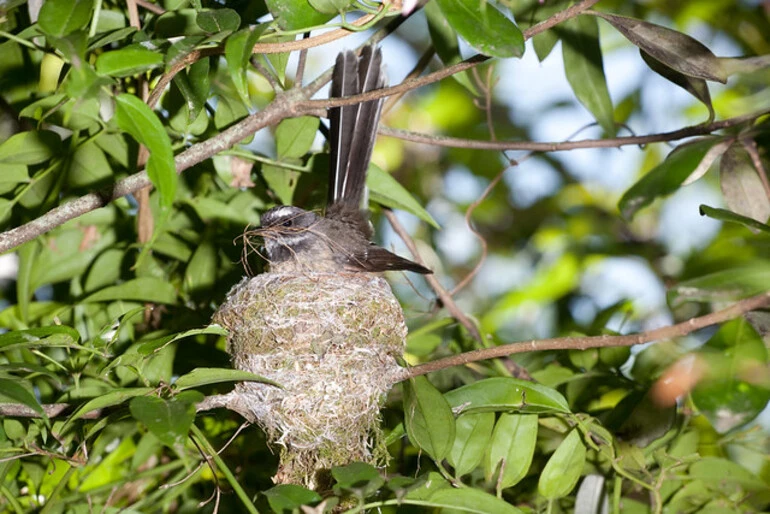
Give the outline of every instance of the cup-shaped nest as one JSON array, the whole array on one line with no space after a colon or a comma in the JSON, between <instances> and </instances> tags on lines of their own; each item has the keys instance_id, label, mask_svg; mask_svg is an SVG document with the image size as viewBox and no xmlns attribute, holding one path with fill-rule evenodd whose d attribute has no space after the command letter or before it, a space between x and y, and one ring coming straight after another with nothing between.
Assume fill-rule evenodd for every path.
<instances>
[{"instance_id":1,"label":"cup-shaped nest","mask_svg":"<svg viewBox=\"0 0 770 514\"><path fill-rule=\"evenodd\" d=\"M382 444L379 412L385 393L404 375L396 360L402 355L407 331L401 307L384 278L369 274L306 273L295 275L267 273L245 280L234 286L213 320L229 330L228 349L236 368L252 372L277 382L281 387L252 382L238 384L236 389L240 402L265 431L272 444L281 447L281 465L274 479L277 483L298 483L318 489L324 487L330 467L361 461L381 466L388 455Z\"/></svg>"}]
</instances>

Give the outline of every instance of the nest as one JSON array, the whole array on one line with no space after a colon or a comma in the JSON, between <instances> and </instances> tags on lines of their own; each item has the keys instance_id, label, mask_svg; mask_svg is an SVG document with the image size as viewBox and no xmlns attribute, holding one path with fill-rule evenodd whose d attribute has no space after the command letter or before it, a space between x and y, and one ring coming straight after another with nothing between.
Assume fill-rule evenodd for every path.
<instances>
[{"instance_id":1,"label":"nest","mask_svg":"<svg viewBox=\"0 0 770 514\"><path fill-rule=\"evenodd\" d=\"M383 277L366 274L307 273L298 275L266 273L251 279L245 279L231 289L226 301L214 316L214 321L229 329L228 348L236 368L259 374L280 384L282 388L254 382L238 384L235 392L250 418L263 428L272 444L281 447L281 468L273 479L278 483L298 483L318 489L324 487L330 468L357 460L383 466L387 457L379 425L379 410L385 395L392 385L401 379L403 370L396 362L403 352L407 331L401 308Z\"/></svg>"}]
</instances>

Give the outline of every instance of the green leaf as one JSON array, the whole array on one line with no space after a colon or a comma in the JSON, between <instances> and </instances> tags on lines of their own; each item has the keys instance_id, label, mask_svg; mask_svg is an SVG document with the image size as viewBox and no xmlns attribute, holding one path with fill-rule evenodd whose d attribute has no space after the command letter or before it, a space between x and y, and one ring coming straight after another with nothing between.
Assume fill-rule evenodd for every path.
<instances>
[{"instance_id":1,"label":"green leaf","mask_svg":"<svg viewBox=\"0 0 770 514\"><path fill-rule=\"evenodd\" d=\"M217 274L220 268L217 248L209 241L203 241L195 250L185 270L184 281L184 285L186 290L192 294L209 292L216 282Z\"/></svg>"},{"instance_id":2,"label":"green leaf","mask_svg":"<svg viewBox=\"0 0 770 514\"><path fill-rule=\"evenodd\" d=\"M252 381L278 386L277 383L264 377L248 372L234 369L214 368L197 368L192 371L179 377L174 383L175 387L179 390L183 390L200 387L206 385L217 383L229 382Z\"/></svg>"},{"instance_id":3,"label":"green leaf","mask_svg":"<svg viewBox=\"0 0 770 514\"><path fill-rule=\"evenodd\" d=\"M412 214L436 228L440 229L439 225L432 217L415 199L404 187L389 174L384 171L371 162L368 169L367 182L367 187L369 188L370 200L390 208L403 210Z\"/></svg>"},{"instance_id":4,"label":"green leaf","mask_svg":"<svg viewBox=\"0 0 770 514\"><path fill-rule=\"evenodd\" d=\"M244 29L228 37L225 44L225 57L230 77L236 89L244 104L251 106L251 102L249 94L246 73L246 67L252 55L252 50L262 31L255 29Z\"/></svg>"},{"instance_id":5,"label":"green leaf","mask_svg":"<svg viewBox=\"0 0 770 514\"><path fill-rule=\"evenodd\" d=\"M344 12L351 4L353 0L308 0L311 6L320 13L329 14L338 14Z\"/></svg>"},{"instance_id":6,"label":"green leaf","mask_svg":"<svg viewBox=\"0 0 770 514\"><path fill-rule=\"evenodd\" d=\"M175 197L178 181L170 139L161 122L148 106L136 97L128 94L121 94L116 99L116 112L115 117L120 128L130 134L136 140L147 147L150 153L146 167L147 173L150 179L159 192L162 206L167 208L172 205Z\"/></svg>"},{"instance_id":7,"label":"green leaf","mask_svg":"<svg viewBox=\"0 0 770 514\"><path fill-rule=\"evenodd\" d=\"M448 66L455 64L462 61L457 35L442 13L437 2L429 2L424 5L423 10L427 19L430 37L437 54L443 63ZM481 93L471 78L468 71L462 71L451 76L467 89L475 96L480 96Z\"/></svg>"},{"instance_id":8,"label":"green leaf","mask_svg":"<svg viewBox=\"0 0 770 514\"><path fill-rule=\"evenodd\" d=\"M4 378L0 378L0 395L4 396L18 403L28 407L42 416L47 419L42 407L34 395L26 388L20 384L18 380L12 380Z\"/></svg>"},{"instance_id":9,"label":"green leaf","mask_svg":"<svg viewBox=\"0 0 770 514\"><path fill-rule=\"evenodd\" d=\"M378 490L385 482L378 470L371 465L361 462L354 462L345 466L334 467L331 471L332 476L336 482L334 489L335 493L340 494L344 491L353 491L362 497L368 496Z\"/></svg>"},{"instance_id":10,"label":"green leaf","mask_svg":"<svg viewBox=\"0 0 770 514\"><path fill-rule=\"evenodd\" d=\"M132 398L143 395L149 394L155 389L151 388L144 387L138 388L117 389L101 395L90 400L78 408L66 421L60 432L65 433L67 428L71 423L92 411L122 404Z\"/></svg>"},{"instance_id":11,"label":"green leaf","mask_svg":"<svg viewBox=\"0 0 770 514\"><path fill-rule=\"evenodd\" d=\"M292 203L293 196L299 179L299 172L297 171L270 164L263 164L261 168L261 173L270 190L274 193L283 204L288 205Z\"/></svg>"},{"instance_id":12,"label":"green leaf","mask_svg":"<svg viewBox=\"0 0 770 514\"><path fill-rule=\"evenodd\" d=\"M725 83L729 74L723 68L719 58L700 42L687 35L665 27L637 19L598 12L590 13L607 21L632 43L662 63L678 72L688 76Z\"/></svg>"},{"instance_id":13,"label":"green leaf","mask_svg":"<svg viewBox=\"0 0 770 514\"><path fill-rule=\"evenodd\" d=\"M205 327L193 329L172 335L167 335L159 338L144 342L137 347L137 353L146 356L150 355L162 347L185 338L198 335L210 335L226 336L229 332L219 325L213 324Z\"/></svg>"},{"instance_id":14,"label":"green leaf","mask_svg":"<svg viewBox=\"0 0 770 514\"><path fill-rule=\"evenodd\" d=\"M172 448L183 444L196 415L196 403L203 399L203 395L193 391L187 391L167 400L154 396L141 396L133 398L130 402L129 406L132 416L143 423L162 443Z\"/></svg>"},{"instance_id":15,"label":"green leaf","mask_svg":"<svg viewBox=\"0 0 770 514\"><path fill-rule=\"evenodd\" d=\"M29 165L42 163L54 157L62 154L62 144L60 136L54 132L48 131L29 131L16 134L4 141L0 146L0 163L5 164L16 164Z\"/></svg>"},{"instance_id":16,"label":"green leaf","mask_svg":"<svg viewBox=\"0 0 770 514\"><path fill-rule=\"evenodd\" d=\"M67 164L68 182L71 187L89 187L96 186L106 181L112 177L112 169L104 153L95 142L89 141L77 147Z\"/></svg>"},{"instance_id":17,"label":"green leaf","mask_svg":"<svg viewBox=\"0 0 770 514\"><path fill-rule=\"evenodd\" d=\"M90 295L83 299L83 303L103 302L112 301L138 301L154 303L171 304L175 304L177 297L177 293L174 285L165 280L152 277L142 277L130 280L122 284L105 288Z\"/></svg>"},{"instance_id":18,"label":"green leaf","mask_svg":"<svg viewBox=\"0 0 770 514\"><path fill-rule=\"evenodd\" d=\"M38 25L43 32L49 35L57 37L62 37L85 27L90 20L94 2L90 0L48 0L43 3L38 16Z\"/></svg>"},{"instance_id":19,"label":"green leaf","mask_svg":"<svg viewBox=\"0 0 770 514\"><path fill-rule=\"evenodd\" d=\"M467 487L457 488L445 487L437 490L426 498L413 504L449 509L453 512L465 512L479 514L521 514L522 511L503 500L481 490ZM409 503L409 494L404 502Z\"/></svg>"},{"instance_id":20,"label":"green leaf","mask_svg":"<svg viewBox=\"0 0 770 514\"><path fill-rule=\"evenodd\" d=\"M679 72L656 59L640 48L640 54L647 65L656 73L673 83L684 89L706 106L709 112L709 117L707 122L710 123L715 119L715 112L711 100L710 94L707 83L704 79L688 76Z\"/></svg>"},{"instance_id":21,"label":"green leaf","mask_svg":"<svg viewBox=\"0 0 770 514\"><path fill-rule=\"evenodd\" d=\"M275 134L277 153L279 159L286 158L299 158L305 155L309 151L317 133L320 121L317 117L304 116L297 118L288 118L281 121L276 129Z\"/></svg>"},{"instance_id":22,"label":"green leaf","mask_svg":"<svg viewBox=\"0 0 770 514\"><path fill-rule=\"evenodd\" d=\"M262 492L265 495L272 510L278 513L299 511L303 505L313 504L321 501L322 497L316 492L294 484L282 484Z\"/></svg>"},{"instance_id":23,"label":"green leaf","mask_svg":"<svg viewBox=\"0 0 770 514\"><path fill-rule=\"evenodd\" d=\"M265 0L267 7L280 28L284 30L292 31L324 24L331 19L333 15L322 13L313 8L308 1Z\"/></svg>"},{"instance_id":24,"label":"green leaf","mask_svg":"<svg viewBox=\"0 0 770 514\"><path fill-rule=\"evenodd\" d=\"M72 343L79 341L80 337L79 333L74 328L62 325L58 325L24 330L13 330L0 335L0 350L13 345L14 348L23 347L27 344L30 348L39 346L45 343L45 339L55 335L63 337L65 341Z\"/></svg>"},{"instance_id":25,"label":"green leaf","mask_svg":"<svg viewBox=\"0 0 770 514\"><path fill-rule=\"evenodd\" d=\"M619 203L619 209L625 218L630 219L641 209L651 203L656 197L669 195L674 192L692 175L702 175L714 161L727 147L717 143L725 143L720 138L708 137L680 145L669 154L664 161L646 174L624 194ZM716 148L715 152L710 152L711 148Z\"/></svg>"},{"instance_id":26,"label":"green leaf","mask_svg":"<svg viewBox=\"0 0 770 514\"><path fill-rule=\"evenodd\" d=\"M404 391L404 405L405 425L410 441L416 446L424 451L437 461L443 460L452 449L455 437L455 420L449 405L443 395L424 377L417 377L403 383Z\"/></svg>"},{"instance_id":27,"label":"green leaf","mask_svg":"<svg viewBox=\"0 0 770 514\"><path fill-rule=\"evenodd\" d=\"M603 59L599 41L598 25L595 19L590 17L580 15L561 24L559 30L562 42L562 50L565 73L572 89L580 103L588 109L609 137L614 137L616 131L613 106L609 93L603 66Z\"/></svg>"},{"instance_id":28,"label":"green leaf","mask_svg":"<svg viewBox=\"0 0 770 514\"><path fill-rule=\"evenodd\" d=\"M763 340L745 319L739 318L722 325L718 330L697 353L705 363L705 374L692 391L691 396L696 406L709 420L717 432L724 433L746 424L755 419L764 409L770 400L770 380L758 378L766 375L768 356Z\"/></svg>"},{"instance_id":29,"label":"green leaf","mask_svg":"<svg viewBox=\"0 0 770 514\"><path fill-rule=\"evenodd\" d=\"M515 411L523 413L552 413L557 412L566 413L570 412L567 402L561 394L554 389L538 384L513 378L501 377L494 377L475 382L445 393L446 399L453 409L462 407L462 412Z\"/></svg>"},{"instance_id":30,"label":"green leaf","mask_svg":"<svg viewBox=\"0 0 770 514\"><path fill-rule=\"evenodd\" d=\"M743 216L765 223L770 216L770 199L765 191L759 173L765 172L756 170L748 154L741 144L734 143L725 151L720 163L720 185L726 203L729 209Z\"/></svg>"},{"instance_id":31,"label":"green leaf","mask_svg":"<svg viewBox=\"0 0 770 514\"><path fill-rule=\"evenodd\" d=\"M707 456L693 463L689 469L688 478L704 481L710 488L719 490L728 495L737 494L743 495L747 491L768 491L768 485L761 479L740 465L727 459Z\"/></svg>"},{"instance_id":32,"label":"green leaf","mask_svg":"<svg viewBox=\"0 0 770 514\"><path fill-rule=\"evenodd\" d=\"M459 477L472 471L480 464L491 436L495 418L494 413L487 413L465 414L458 417L456 421L456 435L452 449L446 459L455 470L455 476Z\"/></svg>"},{"instance_id":33,"label":"green leaf","mask_svg":"<svg viewBox=\"0 0 770 514\"><path fill-rule=\"evenodd\" d=\"M700 205L699 210L700 214L717 220L740 224L754 231L760 231L770 233L770 228L767 224L761 223L754 219L747 217L741 215L725 209L715 208L705 205Z\"/></svg>"},{"instance_id":34,"label":"green leaf","mask_svg":"<svg viewBox=\"0 0 770 514\"><path fill-rule=\"evenodd\" d=\"M481 53L493 57L521 57L524 52L524 41L522 33L517 26L497 9L494 4L479 0L436 0L447 21L460 36L467 41L470 46Z\"/></svg>"},{"instance_id":35,"label":"green leaf","mask_svg":"<svg viewBox=\"0 0 770 514\"><path fill-rule=\"evenodd\" d=\"M167 38L183 36L192 36L205 35L205 31L198 25L197 20L200 10L192 8L184 8L175 10L169 10L158 17L156 22L154 31L156 36L162 38Z\"/></svg>"},{"instance_id":36,"label":"green leaf","mask_svg":"<svg viewBox=\"0 0 770 514\"><path fill-rule=\"evenodd\" d=\"M672 307L676 307L687 301L706 302L728 302L756 295L770 290L770 261L759 259L744 265L727 269L682 282L669 289L669 301Z\"/></svg>"},{"instance_id":37,"label":"green leaf","mask_svg":"<svg viewBox=\"0 0 770 514\"><path fill-rule=\"evenodd\" d=\"M549 501L566 496L574 489L582 473L586 458L586 449L581 439L579 430L573 429L561 443L546 464L541 473L538 484L538 492Z\"/></svg>"},{"instance_id":38,"label":"green leaf","mask_svg":"<svg viewBox=\"0 0 770 514\"><path fill-rule=\"evenodd\" d=\"M234 32L240 27L241 19L238 13L232 9L226 8L218 8L214 9L201 11L196 15L196 23L201 29L210 34L225 32Z\"/></svg>"},{"instance_id":39,"label":"green leaf","mask_svg":"<svg viewBox=\"0 0 770 514\"><path fill-rule=\"evenodd\" d=\"M115 77L124 77L133 76L155 68L161 67L164 62L164 57L162 53L144 48L139 46L133 46L103 53L98 56L95 63L96 71L100 74Z\"/></svg>"},{"instance_id":40,"label":"green leaf","mask_svg":"<svg viewBox=\"0 0 770 514\"><path fill-rule=\"evenodd\" d=\"M499 490L515 485L525 477L532 462L536 445L538 429L538 415L526 414L507 414L503 413L495 426L486 456L484 469L487 480L493 480Z\"/></svg>"}]
</instances>

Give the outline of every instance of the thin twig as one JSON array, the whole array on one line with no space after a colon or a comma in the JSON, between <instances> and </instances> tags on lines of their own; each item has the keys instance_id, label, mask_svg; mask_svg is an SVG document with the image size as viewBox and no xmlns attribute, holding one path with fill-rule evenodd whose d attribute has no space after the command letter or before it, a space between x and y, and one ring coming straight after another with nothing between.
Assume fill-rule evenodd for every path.
<instances>
[{"instance_id":1,"label":"thin twig","mask_svg":"<svg viewBox=\"0 0 770 514\"><path fill-rule=\"evenodd\" d=\"M145 9L155 14L161 15L167 12L161 6L157 5L145 0L135 0L135 3Z\"/></svg>"},{"instance_id":2,"label":"thin twig","mask_svg":"<svg viewBox=\"0 0 770 514\"><path fill-rule=\"evenodd\" d=\"M608 335L580 337L565 337L516 342L491 348L480 349L440 359L411 368L405 375L405 379L427 374L436 371L473 362L492 359L516 354L537 351L577 349L582 350L594 348L630 346L661 340L684 336L700 329L736 318L748 312L770 305L770 292L759 295L740 301L725 309L673 325L635 334L612 336Z\"/></svg>"},{"instance_id":3,"label":"thin twig","mask_svg":"<svg viewBox=\"0 0 770 514\"><path fill-rule=\"evenodd\" d=\"M299 54L297 67L295 75L295 87L301 88L306 64L308 49L302 49ZM306 32L303 36L303 39L308 39L310 36L310 32Z\"/></svg>"},{"instance_id":4,"label":"thin twig","mask_svg":"<svg viewBox=\"0 0 770 514\"><path fill-rule=\"evenodd\" d=\"M413 142L445 147L500 151L505 150L517 150L541 152L554 152L593 148L615 148L631 145L643 145L660 142L667 142L697 136L710 134L715 131L746 123L766 114L770 114L770 109L759 112L713 122L690 126L667 132L636 136L628 136L604 139L587 139L574 141L552 142L517 141L496 141L476 140L436 135L424 134L380 125L378 133L382 135Z\"/></svg>"},{"instance_id":5,"label":"thin twig","mask_svg":"<svg viewBox=\"0 0 770 514\"><path fill-rule=\"evenodd\" d=\"M435 54L435 48L431 45L426 50L415 65L411 71L407 74L406 79L417 77L425 70ZM382 110L383 115L389 112L402 97L403 97L404 93L396 95L394 95L388 98L385 103Z\"/></svg>"},{"instance_id":6,"label":"thin twig","mask_svg":"<svg viewBox=\"0 0 770 514\"><path fill-rule=\"evenodd\" d=\"M278 93L283 88L271 71L269 70L259 62L257 54L250 57L250 63L268 82L272 88L273 92Z\"/></svg>"},{"instance_id":7,"label":"thin twig","mask_svg":"<svg viewBox=\"0 0 770 514\"><path fill-rule=\"evenodd\" d=\"M484 345L484 341L480 332L476 326L456 304L449 292L445 289L434 275L425 275L425 279L434 291L444 306L450 314L454 318L468 330L472 337L480 343ZM425 266L425 264L418 252L416 245L411 237L392 211L384 208L384 214L395 231L404 242L416 262Z\"/></svg>"}]
</instances>

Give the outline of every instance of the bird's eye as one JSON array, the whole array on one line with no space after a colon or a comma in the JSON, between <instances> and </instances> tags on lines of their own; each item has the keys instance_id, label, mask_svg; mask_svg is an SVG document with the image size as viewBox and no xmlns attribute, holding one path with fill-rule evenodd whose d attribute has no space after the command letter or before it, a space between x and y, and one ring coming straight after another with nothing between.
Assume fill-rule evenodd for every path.
<instances>
[{"instance_id":1,"label":"bird's eye","mask_svg":"<svg viewBox=\"0 0 770 514\"><path fill-rule=\"evenodd\" d=\"M282 223L282 226L287 227L291 227L293 224L293 220L289 220Z\"/></svg>"}]
</instances>

